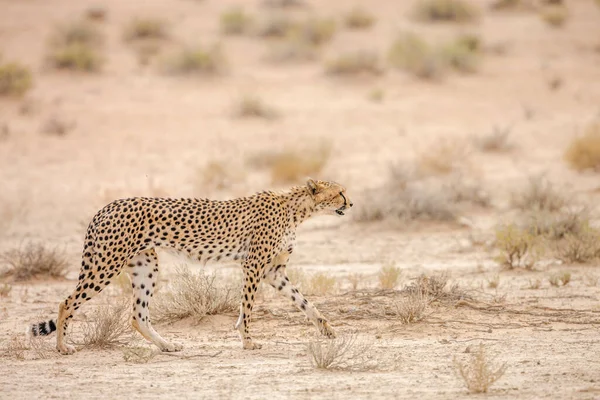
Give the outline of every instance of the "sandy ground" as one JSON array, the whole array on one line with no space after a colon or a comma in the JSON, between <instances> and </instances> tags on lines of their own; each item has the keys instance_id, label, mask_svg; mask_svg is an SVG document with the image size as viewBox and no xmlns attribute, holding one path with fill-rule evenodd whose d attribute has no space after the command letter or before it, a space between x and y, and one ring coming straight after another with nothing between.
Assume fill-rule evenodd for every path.
<instances>
[{"instance_id":1,"label":"sandy ground","mask_svg":"<svg viewBox=\"0 0 600 400\"><path fill-rule=\"evenodd\" d=\"M312 220L302 227L291 267L309 272L326 271L344 282L338 292L325 296L310 296L340 333L357 332L359 339L372 344L368 357L378 365L361 371L319 370L311 367L305 345L315 331L286 301L268 293L258 302L253 332L263 349L243 352L233 326L235 314L207 318L200 325L187 320L156 327L164 336L184 345L183 353L157 356L145 365L124 362L123 349L83 350L67 358L51 352L41 359L28 352L26 361L0 355L0 398L155 398L415 398L453 399L469 395L455 372L453 359L463 360L481 342L509 368L487 396L499 398L600 398L599 286L596 266L543 265L533 272L500 270L488 248L477 243L492 240L494 226L515 217L507 205L512 193L525 185L529 176L542 173L567 192L592 205L599 203L598 174L572 172L561 159L567 143L600 114L600 9L591 1L569 0L570 19L562 29L548 28L534 12L485 13L480 23L464 26L418 23L407 17L412 2L373 1L367 6L379 19L373 30L358 32L340 30L324 50L323 61L353 47L385 51L398 31L415 30L431 40L441 40L462 32L477 32L488 48L504 48L503 53L486 52L476 75L450 74L440 83L424 82L392 69L376 78L338 79L323 74L324 61L295 65L274 65L264 61L267 45L258 38L221 36L218 23L219 13L243 2L178 0L141 2L106 1L107 19L99 25L106 36L107 61L101 73L93 76L48 71L43 62L49 36L56 24L79 17L94 1L0 0L0 52L4 59L18 60L32 67L36 85L23 100L0 99L0 201L2 208L0 251L34 240L64 249L72 265L66 280L14 283L9 297L0 298L0 340L3 346L35 320L54 317L58 303L74 288L84 227L98 208L115 197L146 195L233 197L274 186L266 173L247 169L245 158L295 146L308 151L325 138L334 148L322 177L342 182L363 203L385 181L390 163L413 160L419 152L443 138L470 144L470 137L490 132L494 126L511 127L512 151L495 155L471 150L469 158L492 201L492 208L465 213L468 224L359 225L349 218ZM124 25L136 16L161 16L168 21L173 38L162 47L165 54L182 43L222 43L229 60L229 71L219 78L185 79L163 76L152 66L139 66L134 52L121 38ZM422 273L445 272L474 298L470 302L433 305L425 322L407 326L374 313L394 296L375 292L378 268L392 262L403 270L400 288ZM200 184L202 167L212 161L224 162L233 170L246 170L245 179L226 191L209 191ZM276 107L283 117L270 121L231 118L233 103L249 92ZM351 5L342 1L328 1L288 13L340 17ZM58 118L74 126L66 136L56 137L40 132L49 118ZM566 287L550 287L546 277L568 267L573 279ZM366 275L362 291L349 291L346 277L355 271ZM253 0L247 4L247 11L266 18L269 11ZM120 294L112 289L91 303L105 304ZM383 102L369 101L369 92L383 90ZM486 282L499 273L500 287L491 290ZM536 278L543 281L540 289L527 289ZM560 88L552 91L550 82L560 79ZM83 309L73 329L86 318Z\"/></svg>"}]
</instances>

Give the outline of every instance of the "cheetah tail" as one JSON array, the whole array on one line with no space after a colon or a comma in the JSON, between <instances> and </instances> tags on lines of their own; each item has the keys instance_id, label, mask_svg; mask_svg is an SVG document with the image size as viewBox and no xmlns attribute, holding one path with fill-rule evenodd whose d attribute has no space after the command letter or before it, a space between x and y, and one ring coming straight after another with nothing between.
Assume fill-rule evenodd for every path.
<instances>
[{"instance_id":1,"label":"cheetah tail","mask_svg":"<svg viewBox=\"0 0 600 400\"><path fill-rule=\"evenodd\" d=\"M31 325L29 331L32 336L45 336L49 335L56 330L56 320L49 320Z\"/></svg>"}]
</instances>

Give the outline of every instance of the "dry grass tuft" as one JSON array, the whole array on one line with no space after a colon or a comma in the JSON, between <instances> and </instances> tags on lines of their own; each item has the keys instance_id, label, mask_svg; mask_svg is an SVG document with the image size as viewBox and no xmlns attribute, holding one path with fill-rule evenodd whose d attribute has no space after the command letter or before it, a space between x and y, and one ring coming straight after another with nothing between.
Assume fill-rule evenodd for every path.
<instances>
[{"instance_id":1,"label":"dry grass tuft","mask_svg":"<svg viewBox=\"0 0 600 400\"><path fill-rule=\"evenodd\" d=\"M3 356L12 359L21 360L25 360L25 351L30 350L30 346L28 345L23 337L19 335L20 336L15 336L11 337L6 345L3 350Z\"/></svg>"},{"instance_id":2,"label":"dry grass tuft","mask_svg":"<svg viewBox=\"0 0 600 400\"><path fill-rule=\"evenodd\" d=\"M529 283L527 287L528 289L535 290L540 289L542 283L540 279L532 279L534 280L529 280Z\"/></svg>"},{"instance_id":3,"label":"dry grass tuft","mask_svg":"<svg viewBox=\"0 0 600 400\"><path fill-rule=\"evenodd\" d=\"M192 273L185 265L177 268L177 274L173 280L169 289L155 299L152 308L153 319L159 322L171 322L190 317L199 322L207 315L214 315L235 310L238 306L238 289L230 286L219 284L216 279L216 275L203 273Z\"/></svg>"},{"instance_id":4,"label":"dry grass tuft","mask_svg":"<svg viewBox=\"0 0 600 400\"><path fill-rule=\"evenodd\" d=\"M565 286L570 282L571 278L571 273L567 271L562 271L564 272L555 273L551 275L548 279L550 284L555 287L564 286Z\"/></svg>"},{"instance_id":5,"label":"dry grass tuft","mask_svg":"<svg viewBox=\"0 0 600 400\"><path fill-rule=\"evenodd\" d=\"M480 16L480 9L465 0L421 0L416 4L415 13L416 17L422 20L432 22L456 22L460 23L471 22L478 20Z\"/></svg>"},{"instance_id":6,"label":"dry grass tuft","mask_svg":"<svg viewBox=\"0 0 600 400\"><path fill-rule=\"evenodd\" d=\"M2 284L0 284L0 297L8 297L11 291L12 291L12 287L10 284L4 283Z\"/></svg>"},{"instance_id":7,"label":"dry grass tuft","mask_svg":"<svg viewBox=\"0 0 600 400\"><path fill-rule=\"evenodd\" d=\"M360 283L364 281L365 278L363 274L359 273L353 273L347 276L347 278L351 285L352 289L353 290L357 290L359 286Z\"/></svg>"},{"instance_id":8,"label":"dry grass tuft","mask_svg":"<svg viewBox=\"0 0 600 400\"><path fill-rule=\"evenodd\" d=\"M308 176L315 176L319 174L325 166L331 154L331 146L327 143L322 143L319 147L309 150L300 151L298 150L285 150L281 152L263 157L262 162L271 170L271 177L273 182L279 184L297 182Z\"/></svg>"},{"instance_id":9,"label":"dry grass tuft","mask_svg":"<svg viewBox=\"0 0 600 400\"><path fill-rule=\"evenodd\" d=\"M291 34L297 34L309 43L311 43L316 46L320 46L331 41L336 32L336 24L333 19L323 18L310 18L297 26L296 31Z\"/></svg>"},{"instance_id":10,"label":"dry grass tuft","mask_svg":"<svg viewBox=\"0 0 600 400\"><path fill-rule=\"evenodd\" d=\"M392 264L388 265L382 266L378 274L378 278L381 289L394 289L398 285L401 274L401 269Z\"/></svg>"},{"instance_id":11,"label":"dry grass tuft","mask_svg":"<svg viewBox=\"0 0 600 400\"><path fill-rule=\"evenodd\" d=\"M428 43L416 35L408 33L402 35L394 41L388 53L388 60L393 67L404 70L422 79L438 79L442 76L445 65L443 58L440 54L430 47Z\"/></svg>"},{"instance_id":12,"label":"dry grass tuft","mask_svg":"<svg viewBox=\"0 0 600 400\"><path fill-rule=\"evenodd\" d=\"M512 149L512 145L508 140L513 126L503 127L494 126L490 133L480 136L474 137L473 140L475 147L484 152L505 152Z\"/></svg>"},{"instance_id":13,"label":"dry grass tuft","mask_svg":"<svg viewBox=\"0 0 600 400\"><path fill-rule=\"evenodd\" d=\"M404 324L409 324L416 323L423 320L426 316L426 311L430 302L429 296L421 291L407 291L401 298L394 302L391 314L399 319Z\"/></svg>"},{"instance_id":14,"label":"dry grass tuft","mask_svg":"<svg viewBox=\"0 0 600 400\"><path fill-rule=\"evenodd\" d=\"M589 226L585 226L572 233L566 233L561 240L556 243L556 249L557 257L564 262L573 263L585 263L594 261L600 259L600 230Z\"/></svg>"},{"instance_id":15,"label":"dry grass tuft","mask_svg":"<svg viewBox=\"0 0 600 400\"><path fill-rule=\"evenodd\" d=\"M548 25L554 28L559 28L563 27L566 22L568 18L569 14L567 7L563 5L552 5L541 8L543 9L540 12L540 16L543 21Z\"/></svg>"},{"instance_id":16,"label":"dry grass tuft","mask_svg":"<svg viewBox=\"0 0 600 400\"><path fill-rule=\"evenodd\" d=\"M479 63L479 55L481 47L481 42L478 36L470 34L465 34L448 43L441 47L440 51L445 63L458 72L467 73L472 73L476 71Z\"/></svg>"},{"instance_id":17,"label":"dry grass tuft","mask_svg":"<svg viewBox=\"0 0 600 400\"><path fill-rule=\"evenodd\" d=\"M241 8L235 7L221 14L220 18L220 22L221 30L224 34L229 35L241 35L248 34L252 28L253 22L252 18Z\"/></svg>"},{"instance_id":18,"label":"dry grass tuft","mask_svg":"<svg viewBox=\"0 0 600 400\"><path fill-rule=\"evenodd\" d=\"M164 69L168 74L175 75L191 76L198 75L217 75L224 72L227 62L224 54L220 46L215 45L207 49L202 47L186 48L178 53L164 60Z\"/></svg>"},{"instance_id":19,"label":"dry grass tuft","mask_svg":"<svg viewBox=\"0 0 600 400\"><path fill-rule=\"evenodd\" d=\"M369 354L371 347L368 343L359 341L356 334L343 335L335 339L324 339L320 338L309 341L306 346L307 353L312 365L316 368L321 369L355 370L358 369L363 370L369 368Z\"/></svg>"},{"instance_id":20,"label":"dry grass tuft","mask_svg":"<svg viewBox=\"0 0 600 400\"><path fill-rule=\"evenodd\" d=\"M464 144L457 141L442 140L422 151L418 154L417 167L419 173L425 175L446 175L462 168L469 156L468 152L465 148Z\"/></svg>"},{"instance_id":21,"label":"dry grass tuft","mask_svg":"<svg viewBox=\"0 0 600 400\"><path fill-rule=\"evenodd\" d=\"M51 38L50 43L51 48L47 56L49 65L57 69L64 69L87 72L94 72L99 71L104 61L99 51L104 42L103 36L93 24L85 21L80 21L58 27Z\"/></svg>"},{"instance_id":22,"label":"dry grass tuft","mask_svg":"<svg viewBox=\"0 0 600 400\"><path fill-rule=\"evenodd\" d=\"M260 37L267 38L283 38L291 34L291 32L297 30L298 23L294 21L286 16L280 15L274 15L263 21L258 29L257 33Z\"/></svg>"},{"instance_id":23,"label":"dry grass tuft","mask_svg":"<svg viewBox=\"0 0 600 400\"><path fill-rule=\"evenodd\" d=\"M123 348L123 360L126 362L131 362L137 364L146 364L155 357L159 352L155 349L143 346L131 346Z\"/></svg>"},{"instance_id":24,"label":"dry grass tuft","mask_svg":"<svg viewBox=\"0 0 600 400\"><path fill-rule=\"evenodd\" d=\"M29 280L35 277L41 277L64 278L67 272L68 262L63 251L56 248L48 248L40 243L29 242L17 248L6 251L0 255L0 264L7 266L0 274L0 278L5 278L9 277L17 281Z\"/></svg>"},{"instance_id":25,"label":"dry grass tuft","mask_svg":"<svg viewBox=\"0 0 600 400\"><path fill-rule=\"evenodd\" d=\"M308 280L304 287L306 294L322 296L327 294L331 294L335 292L337 285L336 278L326 273L318 272L311 275Z\"/></svg>"},{"instance_id":26,"label":"dry grass tuft","mask_svg":"<svg viewBox=\"0 0 600 400\"><path fill-rule=\"evenodd\" d=\"M83 334L81 341L74 343L87 348L103 349L126 345L130 343L133 336L133 332L129 322L131 311L131 302L124 300L114 306L107 306L99 307L92 317L85 322L82 328Z\"/></svg>"},{"instance_id":27,"label":"dry grass tuft","mask_svg":"<svg viewBox=\"0 0 600 400\"><path fill-rule=\"evenodd\" d=\"M539 255L539 244L535 236L528 231L520 228L513 224L510 224L496 228L496 239L495 246L501 252L496 258L497 262L509 269L521 267L530 270L534 267Z\"/></svg>"},{"instance_id":28,"label":"dry grass tuft","mask_svg":"<svg viewBox=\"0 0 600 400\"><path fill-rule=\"evenodd\" d=\"M488 288L497 289L500 283L500 277L497 273L495 276L487 280L488 284Z\"/></svg>"},{"instance_id":29,"label":"dry grass tuft","mask_svg":"<svg viewBox=\"0 0 600 400\"><path fill-rule=\"evenodd\" d=\"M280 116L280 113L276 111L273 107L266 105L259 97L252 95L244 95L237 103L234 110L234 116L241 118L260 118L270 120L275 119Z\"/></svg>"},{"instance_id":30,"label":"dry grass tuft","mask_svg":"<svg viewBox=\"0 0 600 400\"><path fill-rule=\"evenodd\" d=\"M30 70L26 67L16 62L0 63L0 96L9 96L20 97L26 93L32 86L32 76Z\"/></svg>"},{"instance_id":31,"label":"dry grass tuft","mask_svg":"<svg viewBox=\"0 0 600 400\"><path fill-rule=\"evenodd\" d=\"M361 50L343 54L329 61L326 66L326 73L333 75L340 75L344 76L353 75L380 75L383 71L382 67L380 66L379 57L376 52Z\"/></svg>"},{"instance_id":32,"label":"dry grass tuft","mask_svg":"<svg viewBox=\"0 0 600 400\"><path fill-rule=\"evenodd\" d=\"M368 11L363 8L359 7L355 7L344 16L344 22L345 26L349 29L366 29L371 28L375 24L376 20L374 16Z\"/></svg>"},{"instance_id":33,"label":"dry grass tuft","mask_svg":"<svg viewBox=\"0 0 600 400\"><path fill-rule=\"evenodd\" d=\"M581 171L589 169L597 171L600 171L600 123L594 123L589 126L583 135L572 140L565 153L564 157L568 164L574 169L578 171Z\"/></svg>"},{"instance_id":34,"label":"dry grass tuft","mask_svg":"<svg viewBox=\"0 0 600 400\"><path fill-rule=\"evenodd\" d=\"M512 198L512 205L517 208L523 210L527 210L535 212L554 212L559 211L568 204L568 200L560 191L556 189L551 182L542 177L538 176L529 178L528 186L522 192L514 194Z\"/></svg>"},{"instance_id":35,"label":"dry grass tuft","mask_svg":"<svg viewBox=\"0 0 600 400\"><path fill-rule=\"evenodd\" d=\"M449 287L448 284L449 276L445 273L429 276L424 274L420 276L412 283L403 289L402 291L409 294L421 294L427 297L430 302L436 301L441 302L451 302L463 299L467 299L471 297L456 284Z\"/></svg>"},{"instance_id":36,"label":"dry grass tuft","mask_svg":"<svg viewBox=\"0 0 600 400\"><path fill-rule=\"evenodd\" d=\"M463 380L470 393L486 393L493 384L505 374L507 368L506 363L499 365L495 365L494 360L489 358L486 352L484 345L480 344L476 352L471 354L470 360L464 363L459 361L455 358L453 363L458 374Z\"/></svg>"},{"instance_id":37,"label":"dry grass tuft","mask_svg":"<svg viewBox=\"0 0 600 400\"><path fill-rule=\"evenodd\" d=\"M167 26L164 20L157 18L136 18L129 23L129 24L126 28L124 34L124 39L127 41L152 40L158 40L167 39L169 36Z\"/></svg>"}]
</instances>

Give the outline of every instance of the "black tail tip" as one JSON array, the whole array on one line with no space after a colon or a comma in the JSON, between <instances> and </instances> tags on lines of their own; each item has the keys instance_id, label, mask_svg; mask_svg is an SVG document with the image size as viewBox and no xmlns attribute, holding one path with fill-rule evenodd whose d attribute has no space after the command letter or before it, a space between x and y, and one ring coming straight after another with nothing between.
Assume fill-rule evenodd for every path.
<instances>
[{"instance_id":1,"label":"black tail tip","mask_svg":"<svg viewBox=\"0 0 600 400\"><path fill-rule=\"evenodd\" d=\"M51 320L46 322L42 322L32 325L31 332L33 336L45 336L49 335L56 330L56 326L55 321Z\"/></svg>"}]
</instances>

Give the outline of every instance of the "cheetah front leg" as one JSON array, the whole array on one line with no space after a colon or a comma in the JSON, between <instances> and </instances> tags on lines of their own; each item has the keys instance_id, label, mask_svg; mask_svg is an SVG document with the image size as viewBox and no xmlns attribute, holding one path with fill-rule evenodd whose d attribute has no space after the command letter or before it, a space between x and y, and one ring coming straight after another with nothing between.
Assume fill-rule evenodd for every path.
<instances>
[{"instance_id":1,"label":"cheetah front leg","mask_svg":"<svg viewBox=\"0 0 600 400\"><path fill-rule=\"evenodd\" d=\"M303 295L297 290L289 280L285 272L286 268L285 264L274 265L265 275L265 278L269 284L279 291L279 293L285 297L290 298L297 308L299 308L316 327L321 334L329 338L335 338L336 336L335 332L326 319L321 314L312 303L305 299Z\"/></svg>"}]
</instances>

